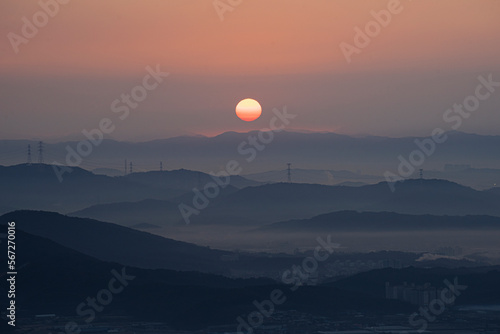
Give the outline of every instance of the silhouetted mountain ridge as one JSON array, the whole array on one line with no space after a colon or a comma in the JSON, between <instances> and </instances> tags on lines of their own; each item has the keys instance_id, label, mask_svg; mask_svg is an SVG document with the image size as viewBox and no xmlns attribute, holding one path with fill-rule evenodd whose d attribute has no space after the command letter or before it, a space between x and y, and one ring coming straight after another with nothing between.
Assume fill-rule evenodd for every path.
<instances>
[{"instance_id":1,"label":"silhouetted mountain ridge","mask_svg":"<svg viewBox=\"0 0 500 334\"><path fill-rule=\"evenodd\" d=\"M111 177L104 175L97 175L78 167L72 167L58 179L55 169L60 168L45 164L23 164L5 167L0 165L0 184L4 187L10 189L9 194L3 193L0 198L3 207L11 208L56 211L65 213L83 209L92 205L122 202L134 202L148 199L171 200L182 195L196 187L202 189L208 182L215 182L211 175L197 171L181 170L136 173L132 173L125 176ZM259 184L259 182L248 180L239 176L230 176L229 183L220 193L229 194L242 187Z\"/></svg>"},{"instance_id":2,"label":"silhouetted mountain ridge","mask_svg":"<svg viewBox=\"0 0 500 334\"><path fill-rule=\"evenodd\" d=\"M500 230L500 217L484 216L451 216L417 215L399 214L391 212L367 212L345 211L339 211L313 217L312 219L296 220L275 223L259 228L258 231L291 232L316 232L329 233L343 231L356 231L360 232L369 231L424 231L457 230Z\"/></svg>"},{"instance_id":3,"label":"silhouetted mountain ridge","mask_svg":"<svg viewBox=\"0 0 500 334\"><path fill-rule=\"evenodd\" d=\"M292 293L287 286L278 284L268 279L229 279L224 277L193 272L180 272L168 270L152 270L127 267L111 262L103 262L60 245L54 242L17 229L17 241L24 246L17 254L17 259L21 265L16 283L17 291L16 301L30 314L51 313L66 316L70 316L80 324L85 324L83 315L79 317L75 310L78 305L108 286L110 279L116 277L114 272L128 277L122 292L113 295L112 303L96 315L124 315L136 320L162 321L177 328L188 329L198 329L217 324L236 324L235 319L255 310L254 300L266 300L273 289L281 289L287 295L286 303L279 308L285 310L293 309L316 314L325 314L348 310L362 310L370 313L393 312L400 310L410 310L409 306L397 301L389 301L354 292L346 292L333 287L304 287ZM2 259L0 263L4 265L6 260Z\"/></svg>"},{"instance_id":4,"label":"silhouetted mountain ridge","mask_svg":"<svg viewBox=\"0 0 500 334\"><path fill-rule=\"evenodd\" d=\"M70 217L51 212L33 211L17 211L0 216L0 220L3 225L8 221L15 221L18 228L32 234L52 240L62 245L73 249L84 254L106 261L110 261L141 268L160 268L185 271L194 270L215 273L224 273L226 270L220 258L224 255L230 255L230 252L209 249L209 248L165 238L113 224L90 219Z\"/></svg>"},{"instance_id":5,"label":"silhouetted mountain ridge","mask_svg":"<svg viewBox=\"0 0 500 334\"><path fill-rule=\"evenodd\" d=\"M152 224L162 226L168 225L185 224L178 208L178 204L170 201L166 201L151 199L147 199L139 202L124 202L95 205L79 211L69 214L72 216L96 219L102 221L111 222L127 226L143 223Z\"/></svg>"},{"instance_id":6,"label":"silhouetted mountain ridge","mask_svg":"<svg viewBox=\"0 0 500 334\"><path fill-rule=\"evenodd\" d=\"M158 157L169 157L166 163L169 169L185 168L195 170L203 166L205 172L218 171L227 161L235 159L245 165L245 173L253 173L284 168L287 162L300 163L301 168L320 169L330 165L332 169L349 169L354 170L361 168L372 174L382 175L385 170L396 171L399 163L398 156L408 157L411 152L418 148L415 143L416 139L422 140L426 137L407 137L395 138L371 136L357 137L327 132L295 132L288 129L274 134L274 140L259 152L259 158L247 165L238 151L239 145L248 141L249 136L256 136L255 132L240 133L234 132L224 133L214 137L194 136L184 136L138 143L103 140L101 144L93 150L91 158L92 163L101 167L112 165L116 166L117 161L123 161L124 155L131 161L140 161L144 164L157 166ZM448 163L455 164L467 163L471 161L478 165L500 168L498 157L500 142L500 136L490 136L453 132L446 132L447 140L439 145L433 154L426 158L425 169L437 169ZM34 148L37 142L4 140L0 142L0 154L15 151L19 152L19 156L2 163L18 163L25 160L26 147L30 142ZM66 146L76 147L78 141L69 141L45 145L46 152L50 152L52 157L59 157L60 162L65 162Z\"/></svg>"},{"instance_id":7,"label":"silhouetted mountain ridge","mask_svg":"<svg viewBox=\"0 0 500 334\"><path fill-rule=\"evenodd\" d=\"M312 184L277 183L241 189L233 194L210 204L199 216L193 217L192 221L196 223L247 224L260 225L293 219L304 219L335 211L352 210L358 211L391 212L406 214L459 215L485 215L500 216L500 195L490 191L479 191L445 180L410 179L395 184L395 192L392 192L386 182L358 187L338 186L331 186Z\"/></svg>"},{"instance_id":8,"label":"silhouetted mountain ridge","mask_svg":"<svg viewBox=\"0 0 500 334\"><path fill-rule=\"evenodd\" d=\"M4 187L10 189L9 193L3 192L0 196L0 200L4 205L22 209L49 210L53 211L66 212L84 208L92 204L138 200L150 198L167 199L178 196L184 192L182 190L152 187L138 184L124 178L117 178L94 174L78 167L72 167L70 172L63 174L61 183L58 179L52 165L40 164L8 166L9 167L0 166L0 184Z\"/></svg>"}]
</instances>

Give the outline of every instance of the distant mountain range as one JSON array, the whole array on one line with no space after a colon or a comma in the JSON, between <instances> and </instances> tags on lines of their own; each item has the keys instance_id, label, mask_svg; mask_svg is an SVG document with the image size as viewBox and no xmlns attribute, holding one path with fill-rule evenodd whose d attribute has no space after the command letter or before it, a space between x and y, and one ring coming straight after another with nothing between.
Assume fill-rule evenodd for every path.
<instances>
[{"instance_id":1,"label":"distant mountain range","mask_svg":"<svg viewBox=\"0 0 500 334\"><path fill-rule=\"evenodd\" d=\"M217 172L224 169L225 164L232 159L238 161L243 168L242 174L284 169L289 161L293 168L329 170L361 170L364 174L382 175L385 170L396 171L399 163L398 156L400 155L407 159L410 153L418 148L414 142L417 137L392 138L371 136L355 137L330 133L305 133L285 131L275 134L273 141L257 151L249 143L249 136L257 136L256 131L245 133L227 132L214 137L188 136L136 143L105 140L98 146L93 148L91 156L83 159L82 166L89 169L102 168L111 168L117 170L124 170L124 159L133 162L138 171L159 170L159 162L163 161L165 169L181 169L200 170L207 172ZM485 168L500 168L500 136L487 136L448 131L446 142L438 144L433 154L426 158L422 168L440 170L446 164L472 164L476 167ZM26 162L26 153L28 144L35 148L38 142L22 140L1 140L0 145L1 163L5 165ZM45 161L49 163L57 162L65 164L67 153L66 146L76 148L78 141L45 143ZM251 148L256 151L258 157L253 161L248 163Z\"/></svg>"},{"instance_id":2,"label":"distant mountain range","mask_svg":"<svg viewBox=\"0 0 500 334\"><path fill-rule=\"evenodd\" d=\"M500 186L500 169L484 168L474 168L469 165L460 165L446 164L443 170L434 170L425 169L422 176L427 179L442 179L468 186L479 190L483 190L498 186ZM344 170L323 170L291 168L291 178L294 183L312 183L328 185L340 185L359 186L369 184L374 184L385 180L382 174L376 175L364 174L359 170L355 172ZM245 174L244 177L253 180L266 183L275 182L287 182L287 169L250 174ZM419 176L415 174L413 178Z\"/></svg>"},{"instance_id":3,"label":"distant mountain range","mask_svg":"<svg viewBox=\"0 0 500 334\"><path fill-rule=\"evenodd\" d=\"M292 182L297 183L322 184L325 185L340 185L340 183L357 182L356 186L372 183L377 183L383 181L385 181L383 175L371 175L363 174L360 172L354 172L346 170L321 170L297 168L291 168L291 176ZM243 177L253 180L265 183L275 182L276 183L287 182L287 169L282 169L280 170L270 171L258 173L246 174Z\"/></svg>"},{"instance_id":4,"label":"distant mountain range","mask_svg":"<svg viewBox=\"0 0 500 334\"><path fill-rule=\"evenodd\" d=\"M157 171L127 174L124 178L134 183L152 187L190 191L196 187L202 190L204 185L210 182L214 182L214 178L210 175L205 173L183 169L178 170L164 171ZM261 182L250 180L238 175L232 175L228 178L230 183L227 187L235 189L243 188L249 186L254 186L262 184ZM220 182L226 182L225 178Z\"/></svg>"}]
</instances>

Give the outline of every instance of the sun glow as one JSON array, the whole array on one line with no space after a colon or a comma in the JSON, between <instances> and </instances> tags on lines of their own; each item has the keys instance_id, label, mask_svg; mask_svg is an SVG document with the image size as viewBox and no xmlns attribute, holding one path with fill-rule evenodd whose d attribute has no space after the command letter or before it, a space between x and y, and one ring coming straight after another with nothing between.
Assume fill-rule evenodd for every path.
<instances>
[{"instance_id":1,"label":"sun glow","mask_svg":"<svg viewBox=\"0 0 500 334\"><path fill-rule=\"evenodd\" d=\"M241 120L246 121L248 122L253 121L259 118L262 112L262 109L260 105L257 101L253 99L248 98L243 100L242 100L237 104L236 109L236 114Z\"/></svg>"}]
</instances>

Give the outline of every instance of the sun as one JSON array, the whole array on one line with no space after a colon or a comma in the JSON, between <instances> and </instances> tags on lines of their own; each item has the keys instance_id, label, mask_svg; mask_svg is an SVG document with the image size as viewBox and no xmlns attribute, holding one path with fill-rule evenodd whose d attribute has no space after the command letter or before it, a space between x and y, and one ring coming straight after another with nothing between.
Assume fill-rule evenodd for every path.
<instances>
[{"instance_id":1,"label":"sun","mask_svg":"<svg viewBox=\"0 0 500 334\"><path fill-rule=\"evenodd\" d=\"M256 100L249 98L240 101L237 105L235 110L237 115L241 120L249 122L258 119L262 113L262 109L260 104Z\"/></svg>"}]
</instances>

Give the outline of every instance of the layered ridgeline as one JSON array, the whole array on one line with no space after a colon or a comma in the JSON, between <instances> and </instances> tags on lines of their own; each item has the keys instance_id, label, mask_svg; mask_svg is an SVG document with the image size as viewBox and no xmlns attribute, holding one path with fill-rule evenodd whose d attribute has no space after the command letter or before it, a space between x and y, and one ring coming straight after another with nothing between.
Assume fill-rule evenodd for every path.
<instances>
[{"instance_id":1,"label":"layered ridgeline","mask_svg":"<svg viewBox=\"0 0 500 334\"><path fill-rule=\"evenodd\" d=\"M333 211L349 210L382 212L383 211L409 214L456 215L487 215L500 216L500 197L497 191L479 191L444 180L408 180L395 184L396 191L392 192L385 182L374 185L369 185L358 187L284 183L263 185L255 187L246 187L210 205L201 213L191 219L195 223L216 223L261 225L283 220L308 218Z\"/></svg>"},{"instance_id":2,"label":"layered ridgeline","mask_svg":"<svg viewBox=\"0 0 500 334\"><path fill-rule=\"evenodd\" d=\"M191 224L218 224L238 226L248 226L263 225L291 219L308 219L317 215L346 210L377 212L391 212L415 215L483 215L500 216L500 193L494 189L480 191L451 182L442 180L408 180L395 184L396 191L392 192L385 182L357 187L310 184L281 183L247 187L233 191L221 192L219 196L208 200L206 206L200 209L198 213L187 214ZM200 203L200 195L191 191L168 201L152 200L133 203L98 204L71 214L76 216L104 220L128 226L145 223L161 226L169 226L173 224L184 224L183 216L177 206L182 203L197 210L196 200Z\"/></svg>"},{"instance_id":3,"label":"layered ridgeline","mask_svg":"<svg viewBox=\"0 0 500 334\"><path fill-rule=\"evenodd\" d=\"M178 206L182 204L191 207L194 214L189 214L189 221L194 224L230 224L261 225L284 220L310 218L317 215L339 210L384 211L411 214L455 215L487 215L500 216L499 200L500 194L497 188L480 191L448 181L433 179L412 179L396 183L394 193L385 182L357 187L286 183L262 184L237 176L229 177L230 184L217 188L217 196L205 196L203 189L207 185L217 183L213 176L204 173L184 170L136 173L120 177L97 175L79 168L72 168L72 172L65 175L63 182L59 182L51 165L27 164L9 167L0 167L0 183L10 191L0 194L0 212L5 213L17 209L29 209L53 211L64 213L72 212L77 216L110 221L129 226L140 224L165 225L185 224L186 211L182 214ZM199 203L207 203L200 210ZM193 192L194 188L200 189L199 193Z\"/></svg>"},{"instance_id":4,"label":"layered ridgeline","mask_svg":"<svg viewBox=\"0 0 500 334\"><path fill-rule=\"evenodd\" d=\"M423 176L428 179L441 179L451 181L477 189L481 190L488 189L500 184L500 168L476 168L469 164L450 164L448 163L435 169L427 169L423 170ZM359 168L353 171L336 169L306 169L300 168L301 164L296 164L300 167L291 169L292 181L295 183L312 183L328 185L338 185L359 186L381 182L386 180L383 174L372 174L361 172L361 169L366 170L365 166L359 166ZM267 183L276 182L282 182L286 181L288 172L285 167L282 169L257 173L253 173L242 175L249 179ZM415 169L411 177L414 178L419 177L419 171Z\"/></svg>"},{"instance_id":5,"label":"layered ridgeline","mask_svg":"<svg viewBox=\"0 0 500 334\"><path fill-rule=\"evenodd\" d=\"M82 253L105 261L109 261L142 268L162 268L176 270L197 270L201 272L221 273L228 274L227 262L223 262L225 257L232 255L230 252L215 250L158 236L113 224L94 220L70 217L51 212L35 211L16 211L0 216L0 222L4 224L9 221L15 221L17 228L31 234L46 238Z\"/></svg>"},{"instance_id":6,"label":"layered ridgeline","mask_svg":"<svg viewBox=\"0 0 500 334\"><path fill-rule=\"evenodd\" d=\"M214 180L212 176L208 174L194 171L180 170L157 172L132 173L121 177L111 177L103 175L98 175L78 167L73 167L59 179L57 172L59 167L43 164L23 164L8 167L0 166L0 183L4 189L9 189L0 195L0 209L3 213L17 209L27 209L56 211L64 213L82 209L92 205L107 203L137 201L149 199L166 200L174 198L191 191L195 187L199 187ZM260 184L255 181L251 181L239 176L231 176L229 184L222 189L221 193L230 193L244 186Z\"/></svg>"},{"instance_id":7,"label":"layered ridgeline","mask_svg":"<svg viewBox=\"0 0 500 334\"><path fill-rule=\"evenodd\" d=\"M0 216L1 225L11 220L16 222L17 228L31 234L51 240L71 249L104 261L116 262L125 265L149 269L167 269L221 274L231 277L270 277L279 279L282 273L293 265L299 263L319 246L331 252L327 262L337 266L341 263L339 270L321 272L322 277L338 276L344 265L352 272L351 263L357 263L354 272L368 270L385 266L389 263L399 263L399 266L429 266L438 265L447 267L484 265L488 260L479 256L462 257L452 257L429 254L388 251L357 253L348 248L332 249L328 248L339 239L339 234L346 231L369 232L379 229L383 232L390 228L396 231L418 229L419 224L426 225L439 221L440 217L426 216L427 222L418 216L342 212L317 217L309 221L295 221L273 224L263 228L245 232L243 236L247 238L261 238L263 233L271 238L275 235L284 235L299 232L302 237L309 240L303 252L292 254L277 253L230 251L220 250L179 241L121 226L91 219L71 217L52 212L32 211L16 211ZM491 217L483 223L474 221L474 217L449 217L444 223L433 228L439 233L439 229L468 229L491 228L485 232L498 228L498 218ZM394 218L387 220L371 220L375 216ZM278 242L274 242L274 252L280 247ZM233 235L237 244L239 236ZM315 226L315 220L319 220L319 226ZM287 240L295 240L287 236ZM222 229L215 232L220 234ZM309 227L303 225L311 223Z\"/></svg>"},{"instance_id":8,"label":"layered ridgeline","mask_svg":"<svg viewBox=\"0 0 500 334\"><path fill-rule=\"evenodd\" d=\"M279 278L282 272L303 259L300 255L293 256L286 254L251 254L219 250L179 241L121 226L96 220L64 216L58 213L38 211L16 211L0 216L0 223L5 224L10 221L15 222L18 229L40 237L47 238L64 246L100 260L114 262L129 266L150 269L164 269L201 272L225 275L231 277L268 277ZM405 257L407 263L412 263L418 256L413 255ZM406 256L395 253L394 256L402 257Z\"/></svg>"}]
</instances>

